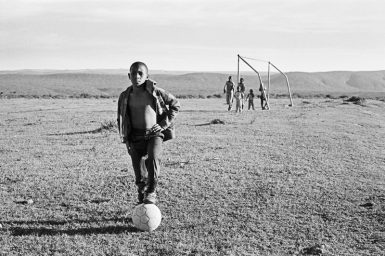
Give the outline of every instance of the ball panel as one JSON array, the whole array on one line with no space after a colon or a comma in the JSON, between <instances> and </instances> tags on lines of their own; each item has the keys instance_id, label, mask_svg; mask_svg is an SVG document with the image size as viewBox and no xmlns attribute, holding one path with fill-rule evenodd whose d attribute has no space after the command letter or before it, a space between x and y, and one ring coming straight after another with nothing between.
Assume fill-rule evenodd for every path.
<instances>
[{"instance_id":1,"label":"ball panel","mask_svg":"<svg viewBox=\"0 0 385 256\"><path fill-rule=\"evenodd\" d=\"M154 230L160 225L161 221L161 213L158 207L154 204L140 204L134 208L132 219L134 226L140 230L145 231L152 231Z\"/></svg>"}]
</instances>

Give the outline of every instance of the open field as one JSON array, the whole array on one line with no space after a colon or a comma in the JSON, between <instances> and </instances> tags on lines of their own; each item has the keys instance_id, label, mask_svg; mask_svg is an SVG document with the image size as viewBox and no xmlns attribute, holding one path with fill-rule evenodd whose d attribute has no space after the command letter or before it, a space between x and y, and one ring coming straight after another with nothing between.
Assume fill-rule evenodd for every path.
<instances>
[{"instance_id":1,"label":"open field","mask_svg":"<svg viewBox=\"0 0 385 256\"><path fill-rule=\"evenodd\" d=\"M340 99L296 99L294 107L287 107L288 99L272 99L270 111L246 111L241 114L225 111L224 99L195 99L181 100L182 110L177 119L177 139L165 143L160 181L159 204L163 217L160 227L153 233L139 232L134 228L130 217L136 197L132 170L124 145L119 143L117 131L109 126L116 118L116 99L0 99L0 235L0 255L305 255L320 252L324 255L385 255L385 105L383 101L369 100L363 105L345 103ZM220 119L225 124L209 124L213 119Z\"/></svg>"}]
</instances>

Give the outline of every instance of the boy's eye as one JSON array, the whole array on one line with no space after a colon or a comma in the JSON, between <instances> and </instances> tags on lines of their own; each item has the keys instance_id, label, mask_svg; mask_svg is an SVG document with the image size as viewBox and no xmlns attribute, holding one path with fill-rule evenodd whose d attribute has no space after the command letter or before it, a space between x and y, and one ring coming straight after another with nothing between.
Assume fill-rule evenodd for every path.
<instances>
[{"instance_id":1,"label":"boy's eye","mask_svg":"<svg viewBox=\"0 0 385 256\"><path fill-rule=\"evenodd\" d=\"M143 76L143 72L141 71L137 71L139 72L132 72L132 76L137 76L135 75Z\"/></svg>"}]
</instances>

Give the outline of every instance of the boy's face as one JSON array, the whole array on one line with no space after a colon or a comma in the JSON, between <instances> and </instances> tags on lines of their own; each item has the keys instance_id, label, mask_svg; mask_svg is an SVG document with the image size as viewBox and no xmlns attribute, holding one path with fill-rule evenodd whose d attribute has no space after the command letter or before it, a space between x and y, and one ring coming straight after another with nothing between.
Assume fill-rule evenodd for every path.
<instances>
[{"instance_id":1,"label":"boy's face","mask_svg":"<svg viewBox=\"0 0 385 256\"><path fill-rule=\"evenodd\" d=\"M130 71L129 77L131 81L134 86L140 86L143 84L144 84L148 77L148 71L146 67L142 65L138 65L140 66L133 66Z\"/></svg>"}]
</instances>

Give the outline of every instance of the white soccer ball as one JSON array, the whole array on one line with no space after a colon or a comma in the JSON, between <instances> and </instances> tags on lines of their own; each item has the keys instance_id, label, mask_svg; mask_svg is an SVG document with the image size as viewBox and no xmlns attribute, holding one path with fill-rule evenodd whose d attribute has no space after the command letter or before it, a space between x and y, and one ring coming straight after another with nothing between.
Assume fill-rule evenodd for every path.
<instances>
[{"instance_id":1,"label":"white soccer ball","mask_svg":"<svg viewBox=\"0 0 385 256\"><path fill-rule=\"evenodd\" d=\"M132 219L134 226L138 229L144 231L153 231L160 225L161 221L161 213L158 207L154 204L140 204L134 208Z\"/></svg>"}]
</instances>

